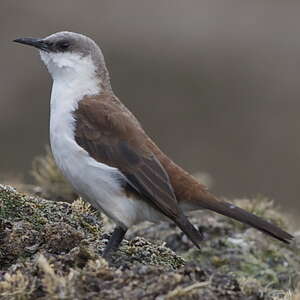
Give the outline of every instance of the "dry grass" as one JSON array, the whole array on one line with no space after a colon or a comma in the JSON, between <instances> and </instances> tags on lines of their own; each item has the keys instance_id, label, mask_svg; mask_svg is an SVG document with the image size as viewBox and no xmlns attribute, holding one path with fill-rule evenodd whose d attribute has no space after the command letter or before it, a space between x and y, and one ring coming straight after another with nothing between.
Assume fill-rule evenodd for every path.
<instances>
[{"instance_id":1,"label":"dry grass","mask_svg":"<svg viewBox=\"0 0 300 300\"><path fill-rule=\"evenodd\" d=\"M42 196L48 199L59 201L63 201L70 202L77 198L76 194L68 182L67 182L62 174L57 167L49 147L46 147L46 151L45 155L40 156L34 159L31 172L36 184L41 187L43 192Z\"/></svg>"}]
</instances>

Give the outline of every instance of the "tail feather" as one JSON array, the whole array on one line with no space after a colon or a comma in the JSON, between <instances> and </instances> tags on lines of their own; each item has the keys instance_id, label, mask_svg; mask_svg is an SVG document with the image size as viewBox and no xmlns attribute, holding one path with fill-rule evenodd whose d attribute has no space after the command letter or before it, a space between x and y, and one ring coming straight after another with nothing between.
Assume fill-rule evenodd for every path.
<instances>
[{"instance_id":1,"label":"tail feather","mask_svg":"<svg viewBox=\"0 0 300 300\"><path fill-rule=\"evenodd\" d=\"M183 209L191 210L196 209L208 209L229 217L241 222L249 225L283 242L288 243L293 239L292 235L286 232L277 226L267 221L232 204L219 200L208 192L207 192L205 187L196 180L189 174L173 162L164 154L160 150L151 140L148 140L149 144L148 145L166 170L168 174L175 193L178 200ZM199 233L197 234L195 229L189 222L189 225L184 219L175 222L193 241L197 245ZM183 217L179 216L180 220Z\"/></svg>"},{"instance_id":2,"label":"tail feather","mask_svg":"<svg viewBox=\"0 0 300 300\"><path fill-rule=\"evenodd\" d=\"M260 231L265 233L285 243L289 244L294 237L290 234L283 230L277 226L264 219L253 214L230 203L216 199L215 197L207 193L207 198L201 197L201 199L197 199L197 206L202 208L211 210L218 213L236 220L253 227Z\"/></svg>"},{"instance_id":3,"label":"tail feather","mask_svg":"<svg viewBox=\"0 0 300 300\"><path fill-rule=\"evenodd\" d=\"M182 230L193 243L199 250L200 248L199 243L203 240L203 236L201 232L194 227L195 226L191 224L188 219L184 214L180 214L174 221L177 226Z\"/></svg>"}]
</instances>

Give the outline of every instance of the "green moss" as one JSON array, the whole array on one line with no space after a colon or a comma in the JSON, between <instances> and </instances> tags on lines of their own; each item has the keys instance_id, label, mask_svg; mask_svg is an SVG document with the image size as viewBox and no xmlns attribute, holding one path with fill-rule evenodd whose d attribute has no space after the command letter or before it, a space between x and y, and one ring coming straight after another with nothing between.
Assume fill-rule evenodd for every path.
<instances>
[{"instance_id":1,"label":"green moss","mask_svg":"<svg viewBox=\"0 0 300 300\"><path fill-rule=\"evenodd\" d=\"M293 246L288 246L284 244L265 237L251 229L242 233L238 232L238 237L230 237L226 236L204 242L205 246L199 251L192 248L182 256L188 261L196 261L207 268L212 269L223 274L230 274L240 282L247 282L251 279L255 279L257 283L257 290L261 287L269 287L264 293L267 295L275 290L284 290L295 289L299 280L300 261L299 250ZM250 230L255 235L248 236Z\"/></svg>"},{"instance_id":2,"label":"green moss","mask_svg":"<svg viewBox=\"0 0 300 300\"><path fill-rule=\"evenodd\" d=\"M255 230L240 225L227 218L206 212L195 212L190 218L193 224L198 225L206 233L206 239L201 245L201 250L195 249L179 229L172 225L164 224L133 228L128 234L129 241L124 240L120 248L113 256L109 263L102 259L101 254L108 238L103 229L103 225L108 225L105 220L87 204L79 198L71 204L46 200L39 198L20 194L10 187L0 185L0 298L6 300L21 299L189 299L271 299L275 294L278 300L283 298L286 293L296 288L300 266L300 250L294 245L288 246L265 236ZM239 205L243 206L270 219L284 222L284 218L277 213L268 201L254 204L249 201L237 201Z\"/></svg>"},{"instance_id":3,"label":"green moss","mask_svg":"<svg viewBox=\"0 0 300 300\"><path fill-rule=\"evenodd\" d=\"M1 203L0 210L0 217L5 218L13 217L17 218L19 215L19 206L23 205L25 200L19 195L15 195L13 190L14 189L6 187L8 188L2 189L0 191L0 205Z\"/></svg>"}]
</instances>

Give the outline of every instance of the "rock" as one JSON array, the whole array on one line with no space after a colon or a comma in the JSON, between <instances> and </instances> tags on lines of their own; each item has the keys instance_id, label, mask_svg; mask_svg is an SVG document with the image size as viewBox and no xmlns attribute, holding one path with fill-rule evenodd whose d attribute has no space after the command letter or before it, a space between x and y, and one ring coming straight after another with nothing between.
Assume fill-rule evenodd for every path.
<instances>
[{"instance_id":1,"label":"rock","mask_svg":"<svg viewBox=\"0 0 300 300\"><path fill-rule=\"evenodd\" d=\"M226 218L206 212L199 212L191 214L191 221L206 233L206 238L200 251L195 248L173 224L141 225L132 229L128 234L129 240L124 240L121 247L113 256L109 263L100 256L109 236L102 228L112 228L111 223L94 211L80 199L71 204L52 201L19 193L11 187L0 185L0 299L9 299L165 299L270 299L278 291L286 291L295 289L300 264L299 257L299 248L288 246L265 237L256 231L245 227ZM278 216L272 212L271 217Z\"/></svg>"}]
</instances>

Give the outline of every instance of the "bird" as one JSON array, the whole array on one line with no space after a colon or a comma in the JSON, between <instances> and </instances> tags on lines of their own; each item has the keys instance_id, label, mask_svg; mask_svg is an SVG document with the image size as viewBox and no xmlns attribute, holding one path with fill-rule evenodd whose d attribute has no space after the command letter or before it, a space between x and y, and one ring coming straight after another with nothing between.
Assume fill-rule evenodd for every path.
<instances>
[{"instance_id":1,"label":"bird","mask_svg":"<svg viewBox=\"0 0 300 300\"><path fill-rule=\"evenodd\" d=\"M132 226L144 221L156 222L167 221L175 223L199 250L204 234L190 222L187 216L188 211L204 209L213 211L248 225L285 243L290 243L293 236L272 223L210 193L206 187L168 157L147 134L138 120L116 96L111 87L110 78L101 49L94 40L82 34L65 31L61 31L42 38L16 38L15 42L35 47L39 50L40 56L52 77L53 82L50 103L50 143L54 159L58 167L77 193L85 199L96 209L104 213L115 222L116 226L103 252L103 257L108 258L118 249L128 229Z\"/></svg>"}]
</instances>

